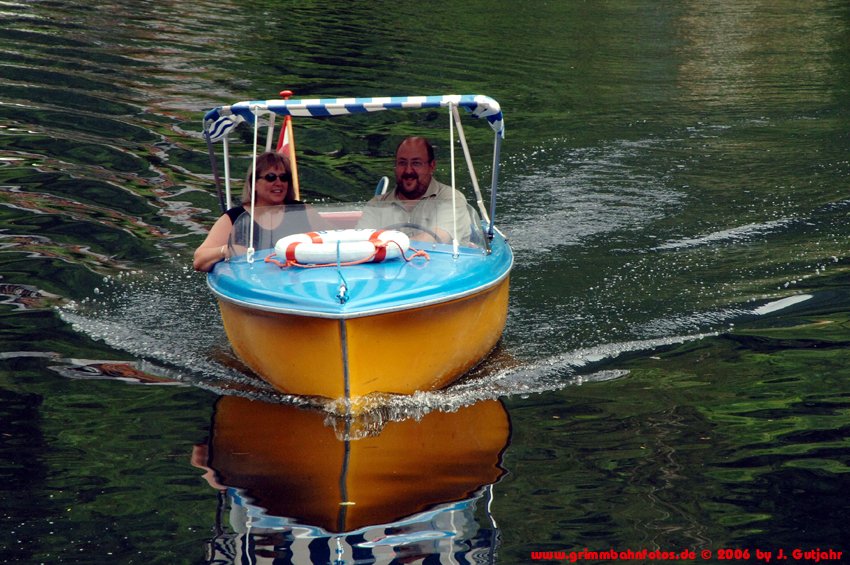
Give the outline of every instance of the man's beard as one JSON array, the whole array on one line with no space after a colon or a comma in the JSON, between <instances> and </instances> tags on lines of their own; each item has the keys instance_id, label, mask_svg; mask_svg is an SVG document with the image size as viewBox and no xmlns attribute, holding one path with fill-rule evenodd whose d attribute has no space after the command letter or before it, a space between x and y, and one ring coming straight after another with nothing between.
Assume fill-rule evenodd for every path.
<instances>
[{"instance_id":1,"label":"man's beard","mask_svg":"<svg viewBox=\"0 0 850 565\"><path fill-rule=\"evenodd\" d=\"M404 194L417 193L422 190L421 183L420 183L418 174L414 173L404 173L401 177L397 182L396 188L398 192ZM416 185L412 190L408 191L404 189L404 180L416 180Z\"/></svg>"}]
</instances>

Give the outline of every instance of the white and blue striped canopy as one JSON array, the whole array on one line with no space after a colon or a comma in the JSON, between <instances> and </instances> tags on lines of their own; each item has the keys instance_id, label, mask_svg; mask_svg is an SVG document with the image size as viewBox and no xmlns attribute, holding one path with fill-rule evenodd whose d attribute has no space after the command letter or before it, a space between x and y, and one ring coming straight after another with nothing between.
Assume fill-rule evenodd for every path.
<instances>
[{"instance_id":1,"label":"white and blue striped canopy","mask_svg":"<svg viewBox=\"0 0 850 565\"><path fill-rule=\"evenodd\" d=\"M488 96L480 95L440 95L428 96L318 99L284 100L260 100L240 102L229 106L221 106L207 112L204 118L204 127L213 141L223 138L237 125L244 121L252 124L257 116L267 115L271 113L299 117L327 117L388 110L439 108L452 104L467 109L474 117L487 119L491 127L499 136L504 137L504 123L502 113L498 102Z\"/></svg>"}]
</instances>

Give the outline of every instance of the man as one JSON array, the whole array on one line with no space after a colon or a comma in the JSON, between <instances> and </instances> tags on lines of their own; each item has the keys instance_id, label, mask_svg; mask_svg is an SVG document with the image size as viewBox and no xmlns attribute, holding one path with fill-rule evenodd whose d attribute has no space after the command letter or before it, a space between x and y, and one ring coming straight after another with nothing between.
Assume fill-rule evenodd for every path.
<instances>
[{"instance_id":1,"label":"man","mask_svg":"<svg viewBox=\"0 0 850 565\"><path fill-rule=\"evenodd\" d=\"M433 176L436 166L433 146L423 137L408 137L400 143L396 151L395 168L396 186L394 190L372 198L365 208L358 227L373 228L383 228L396 225L414 240L451 243L456 217L457 237L460 244L468 244L470 239L470 217L466 199L461 193L435 180ZM452 192L454 192L454 214L452 206Z\"/></svg>"}]
</instances>

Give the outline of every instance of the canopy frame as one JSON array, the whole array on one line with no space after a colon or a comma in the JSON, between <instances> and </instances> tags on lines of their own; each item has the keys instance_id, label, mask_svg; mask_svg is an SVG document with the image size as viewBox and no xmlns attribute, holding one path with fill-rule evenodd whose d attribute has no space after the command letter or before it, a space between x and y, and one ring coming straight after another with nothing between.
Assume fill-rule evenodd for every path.
<instances>
[{"instance_id":1,"label":"canopy frame","mask_svg":"<svg viewBox=\"0 0 850 565\"><path fill-rule=\"evenodd\" d=\"M476 198L476 203L483 219L490 224L486 234L490 240L494 237L496 205L499 175L501 142L505 135L504 120L499 103L485 95L439 95L429 96L317 99L281 99L245 101L215 108L205 113L203 125L204 136L209 142L222 141L225 149L225 177L227 205L230 205L229 157L227 140L230 133L242 122L253 124L255 132L255 154L258 120L268 116L270 138L276 116L309 117L330 117L390 110L410 110L434 108L449 108L450 124L454 123L463 149ZM457 107L462 107L474 117L486 119L494 133L494 140L489 213L483 201ZM452 140L451 147L453 162L454 136L451 132ZM452 163L452 175L454 175L454 163Z\"/></svg>"}]
</instances>

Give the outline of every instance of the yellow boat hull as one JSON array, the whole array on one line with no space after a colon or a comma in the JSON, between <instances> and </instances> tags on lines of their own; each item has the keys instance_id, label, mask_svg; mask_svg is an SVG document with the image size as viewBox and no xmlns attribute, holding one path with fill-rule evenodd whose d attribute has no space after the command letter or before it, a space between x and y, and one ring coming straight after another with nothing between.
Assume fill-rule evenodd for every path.
<instances>
[{"instance_id":1,"label":"yellow boat hull","mask_svg":"<svg viewBox=\"0 0 850 565\"><path fill-rule=\"evenodd\" d=\"M509 278L505 277L495 285L475 294L442 303L375 315L340 319L268 312L239 305L219 298L219 304L224 327L233 348L245 364L279 391L289 394L351 399L374 393L410 394L419 391L439 389L453 382L481 361L496 345L504 329L507 317Z\"/></svg>"}]
</instances>

